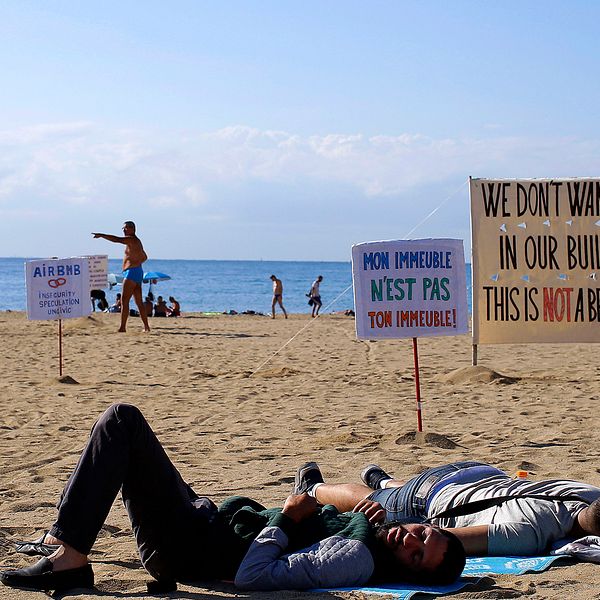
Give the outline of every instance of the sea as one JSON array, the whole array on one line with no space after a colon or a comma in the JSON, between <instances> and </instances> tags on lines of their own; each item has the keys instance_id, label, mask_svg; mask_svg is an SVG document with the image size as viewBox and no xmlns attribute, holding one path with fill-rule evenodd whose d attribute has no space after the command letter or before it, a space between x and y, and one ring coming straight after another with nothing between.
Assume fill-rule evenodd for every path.
<instances>
[{"instance_id":1,"label":"sea","mask_svg":"<svg viewBox=\"0 0 600 600\"><path fill-rule=\"evenodd\" d=\"M145 271L156 271L169 275L172 279L155 283L152 290L156 299L159 294L167 300L170 295L180 301L182 312L202 312L251 311L267 314L271 311L272 287L271 274L282 280L284 287L283 303L289 313L311 313L306 295L317 276L322 274L323 278L320 288L323 305L322 312L336 312L354 308L351 267L349 262L277 261L193 260L166 260L151 259L144 264ZM26 311L25 263L27 258L0 258L0 271L4 282L0 289L0 310ZM109 259L109 273L121 274L121 259ZM471 265L467 263L467 299L471 313ZM106 291L109 303L113 304L120 285ZM150 284L144 284L143 292L146 296Z\"/></svg>"}]
</instances>

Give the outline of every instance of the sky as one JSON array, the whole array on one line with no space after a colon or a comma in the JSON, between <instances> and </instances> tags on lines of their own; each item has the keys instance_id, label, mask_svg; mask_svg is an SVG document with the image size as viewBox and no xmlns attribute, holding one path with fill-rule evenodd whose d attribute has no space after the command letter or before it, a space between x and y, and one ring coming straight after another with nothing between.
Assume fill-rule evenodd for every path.
<instances>
[{"instance_id":1,"label":"sky","mask_svg":"<svg viewBox=\"0 0 600 600\"><path fill-rule=\"evenodd\" d=\"M42 257L105 253L118 258L123 247L92 238L91 231L119 234L124 220L133 220L150 258L302 260L349 260L353 243L389 239L447 237L464 239L466 254L470 251L468 177L591 177L600 175L600 121L598 116L600 44L597 37L600 3L588 1L465 1L240 0L104 1L13 0L0 8L0 256Z\"/></svg>"}]
</instances>

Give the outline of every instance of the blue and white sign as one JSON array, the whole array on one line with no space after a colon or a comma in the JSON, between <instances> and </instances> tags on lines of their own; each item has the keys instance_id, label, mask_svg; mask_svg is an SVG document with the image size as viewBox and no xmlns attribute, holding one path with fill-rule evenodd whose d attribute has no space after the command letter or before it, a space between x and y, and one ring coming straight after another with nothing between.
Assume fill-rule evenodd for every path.
<instances>
[{"instance_id":1,"label":"blue and white sign","mask_svg":"<svg viewBox=\"0 0 600 600\"><path fill-rule=\"evenodd\" d=\"M25 263L27 294L27 315L29 320L53 320L88 316L91 312L88 258L84 257L75 258L53 259L28 261Z\"/></svg>"},{"instance_id":2,"label":"blue and white sign","mask_svg":"<svg viewBox=\"0 0 600 600\"><path fill-rule=\"evenodd\" d=\"M355 303L357 338L362 339L375 339L457 335L468 332L465 265L462 240L448 239L421 239L372 242L357 244L352 247L352 266Z\"/></svg>"}]
</instances>

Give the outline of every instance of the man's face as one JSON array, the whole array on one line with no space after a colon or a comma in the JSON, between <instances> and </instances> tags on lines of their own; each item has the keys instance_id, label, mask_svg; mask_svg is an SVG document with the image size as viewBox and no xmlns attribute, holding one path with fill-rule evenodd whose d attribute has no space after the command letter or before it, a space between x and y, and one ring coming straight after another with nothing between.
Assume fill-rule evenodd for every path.
<instances>
[{"instance_id":1,"label":"man's face","mask_svg":"<svg viewBox=\"0 0 600 600\"><path fill-rule=\"evenodd\" d=\"M134 231L132 226L126 223L125 223L122 228L124 234L127 235L132 235Z\"/></svg>"},{"instance_id":2,"label":"man's face","mask_svg":"<svg viewBox=\"0 0 600 600\"><path fill-rule=\"evenodd\" d=\"M413 572L434 571L441 563L448 546L448 540L439 530L429 525L413 524L405 524L403 525L395 525L389 528L383 528L378 532L378 536L383 544L393 555L400 564L408 570Z\"/></svg>"}]
</instances>

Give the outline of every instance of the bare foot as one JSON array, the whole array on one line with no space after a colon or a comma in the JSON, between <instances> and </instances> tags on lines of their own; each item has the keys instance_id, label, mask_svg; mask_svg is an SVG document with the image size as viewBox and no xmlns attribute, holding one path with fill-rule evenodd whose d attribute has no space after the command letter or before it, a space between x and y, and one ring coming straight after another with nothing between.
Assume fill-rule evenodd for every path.
<instances>
[{"instance_id":1,"label":"bare foot","mask_svg":"<svg viewBox=\"0 0 600 600\"><path fill-rule=\"evenodd\" d=\"M150 332L150 328L148 327L147 326L144 330L144 332L148 333Z\"/></svg>"},{"instance_id":2,"label":"bare foot","mask_svg":"<svg viewBox=\"0 0 600 600\"><path fill-rule=\"evenodd\" d=\"M122 333L126 332L126 329L122 328L121 328L117 331L120 332L124 332Z\"/></svg>"},{"instance_id":3,"label":"bare foot","mask_svg":"<svg viewBox=\"0 0 600 600\"><path fill-rule=\"evenodd\" d=\"M48 558L53 564L53 571L60 571L77 568L84 566L88 563L87 555L80 553L70 546L66 545L62 545L52 554Z\"/></svg>"},{"instance_id":4,"label":"bare foot","mask_svg":"<svg viewBox=\"0 0 600 600\"><path fill-rule=\"evenodd\" d=\"M46 533L42 541L44 544L55 545L63 545L63 542L59 539L55 537L48 533Z\"/></svg>"}]
</instances>

